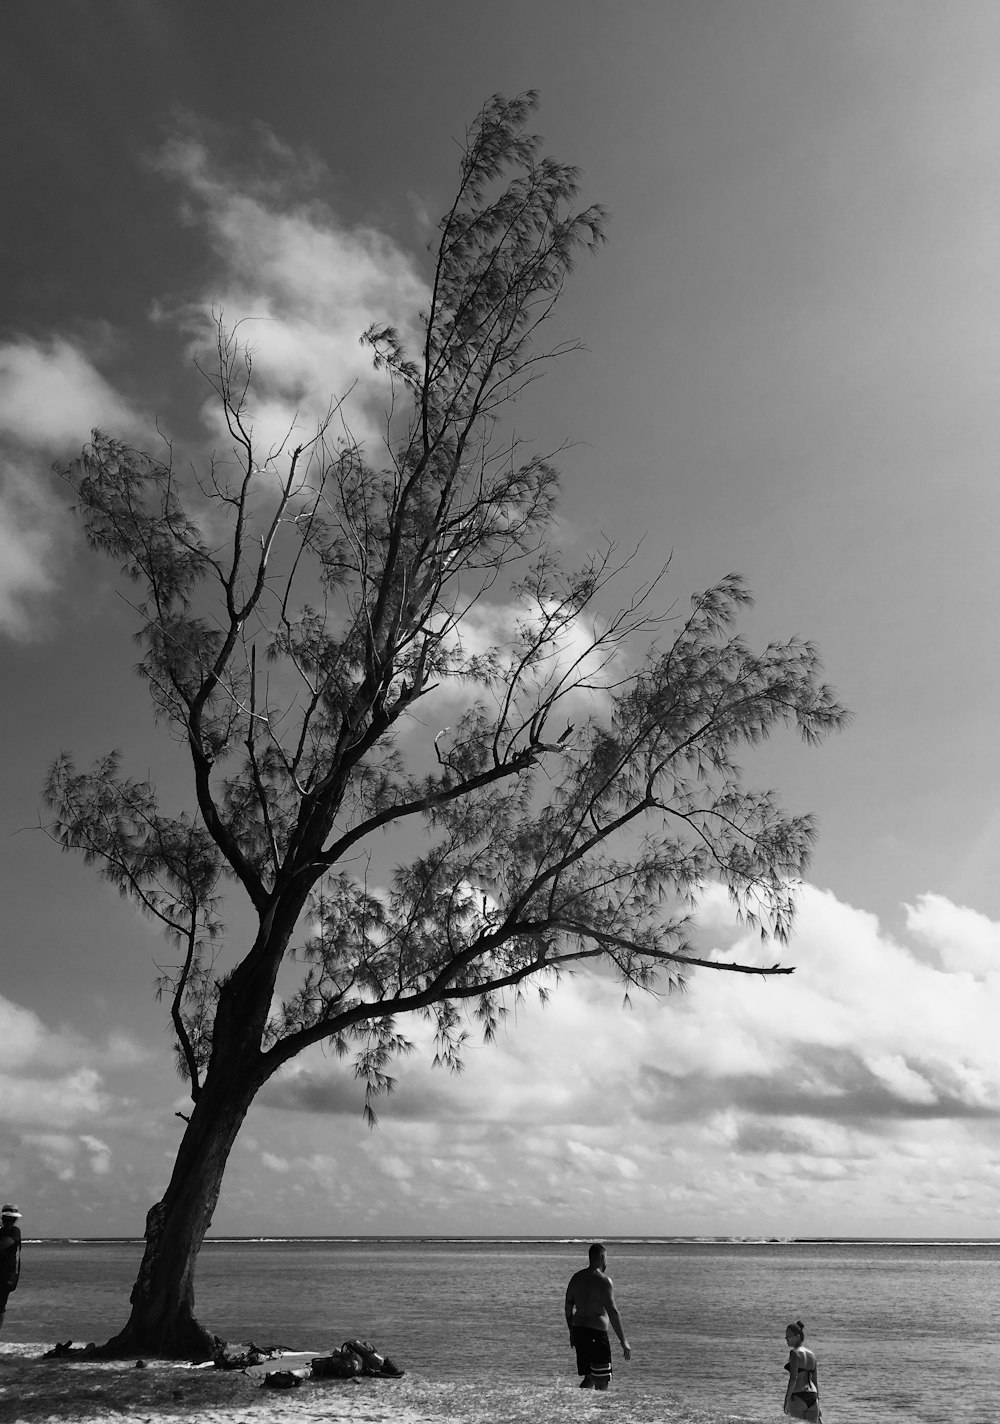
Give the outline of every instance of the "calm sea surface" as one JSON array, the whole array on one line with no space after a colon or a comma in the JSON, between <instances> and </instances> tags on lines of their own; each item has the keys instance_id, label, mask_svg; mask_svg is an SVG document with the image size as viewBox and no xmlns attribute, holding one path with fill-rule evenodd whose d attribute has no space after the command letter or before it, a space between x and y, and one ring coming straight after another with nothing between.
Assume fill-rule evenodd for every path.
<instances>
[{"instance_id":1,"label":"calm sea surface","mask_svg":"<svg viewBox=\"0 0 1000 1424\"><path fill-rule=\"evenodd\" d=\"M635 1357L626 1367L615 1342L615 1390L626 1418L630 1396L690 1399L753 1422L780 1419L784 1385L784 1325L801 1317L819 1360L824 1424L868 1424L871 1420L977 1424L995 1418L995 1379L1000 1352L1000 1243L735 1243L608 1241L609 1271ZM477 1379L578 1383L563 1321L563 1292L571 1272L586 1263L585 1244L566 1241L284 1240L206 1242L198 1268L197 1307L201 1321L226 1338L319 1351L350 1337L368 1338L410 1372L433 1379ZM4 1341L104 1340L124 1322L141 1242L25 1243L21 1286L9 1304Z\"/></svg>"}]
</instances>

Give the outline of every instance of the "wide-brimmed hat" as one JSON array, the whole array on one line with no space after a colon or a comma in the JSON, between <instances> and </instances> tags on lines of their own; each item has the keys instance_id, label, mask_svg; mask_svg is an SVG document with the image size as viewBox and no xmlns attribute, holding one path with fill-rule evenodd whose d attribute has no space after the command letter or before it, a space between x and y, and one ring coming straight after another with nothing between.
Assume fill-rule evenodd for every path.
<instances>
[{"instance_id":1,"label":"wide-brimmed hat","mask_svg":"<svg viewBox=\"0 0 1000 1424\"><path fill-rule=\"evenodd\" d=\"M21 1218L22 1214L18 1207L12 1204L4 1204L0 1209L0 1217L7 1218Z\"/></svg>"}]
</instances>

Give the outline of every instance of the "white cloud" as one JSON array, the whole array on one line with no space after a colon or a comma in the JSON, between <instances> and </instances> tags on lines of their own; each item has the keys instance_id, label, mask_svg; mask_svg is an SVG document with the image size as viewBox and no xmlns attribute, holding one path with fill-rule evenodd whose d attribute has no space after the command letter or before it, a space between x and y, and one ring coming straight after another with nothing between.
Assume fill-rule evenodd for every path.
<instances>
[{"instance_id":1,"label":"white cloud","mask_svg":"<svg viewBox=\"0 0 1000 1424\"><path fill-rule=\"evenodd\" d=\"M51 1155L52 1158L63 1158L71 1155L76 1151L77 1139L70 1134L45 1132L47 1133L26 1133L22 1140Z\"/></svg>"},{"instance_id":2,"label":"white cloud","mask_svg":"<svg viewBox=\"0 0 1000 1424\"><path fill-rule=\"evenodd\" d=\"M926 894L919 897L915 906L906 905L907 927L911 933L936 950L944 968L954 972L965 970L977 976L1000 975L1000 925L975 910L955 905L941 895Z\"/></svg>"},{"instance_id":3,"label":"white cloud","mask_svg":"<svg viewBox=\"0 0 1000 1424\"><path fill-rule=\"evenodd\" d=\"M111 1029L105 1041L96 1043L85 1038L69 1025L52 1029L33 1011L0 996L0 1070L44 1066L55 1070L84 1063L105 1067L134 1065L150 1059L150 1051L123 1030Z\"/></svg>"},{"instance_id":4,"label":"white cloud","mask_svg":"<svg viewBox=\"0 0 1000 1424\"><path fill-rule=\"evenodd\" d=\"M623 662L614 650L597 646L593 617L585 613L573 616L559 627L546 656L530 673L527 683L555 689L565 678L572 683L587 683L599 693L622 674ZM544 630L545 620L557 616L558 610L552 601L541 608L512 604L475 604L462 620L458 633L466 656L480 656L493 648L501 650L509 647L513 632L519 624L529 629L529 637L537 637ZM582 695L591 706L596 692L589 689ZM519 652L509 654L507 661L511 668ZM563 704L568 706L571 698L563 698Z\"/></svg>"},{"instance_id":5,"label":"white cloud","mask_svg":"<svg viewBox=\"0 0 1000 1424\"><path fill-rule=\"evenodd\" d=\"M12 637L24 639L32 635L39 625L40 610L57 585L58 555L66 530L61 511L54 511L46 501L42 480L10 459L0 475L0 628Z\"/></svg>"},{"instance_id":6,"label":"white cloud","mask_svg":"<svg viewBox=\"0 0 1000 1424\"><path fill-rule=\"evenodd\" d=\"M96 1175L105 1176L111 1171L111 1148L99 1138L84 1134L80 1138L80 1142L88 1153L91 1170Z\"/></svg>"},{"instance_id":7,"label":"white cloud","mask_svg":"<svg viewBox=\"0 0 1000 1424\"><path fill-rule=\"evenodd\" d=\"M382 1173L400 1182L409 1182L414 1175L414 1168L412 1162L403 1159L397 1155L390 1155L382 1156L379 1163Z\"/></svg>"},{"instance_id":8,"label":"white cloud","mask_svg":"<svg viewBox=\"0 0 1000 1424\"><path fill-rule=\"evenodd\" d=\"M554 703L546 731L553 743L570 723L578 724L590 716L601 717L610 714L611 704L607 689L625 674L624 653L595 646L594 622L586 613L570 618L553 639L547 657L520 675L518 707L529 714L566 680ZM500 681L499 689L489 693L471 679L444 677L415 704L413 715L402 723L403 733L420 738L428 725L435 729L457 718L473 698L501 700L523 648L512 643L519 625L525 625L533 634L541 630L543 615L537 606L512 602L499 603L482 601L472 603L461 616L457 625L442 641L455 661L484 657L493 652L507 671ZM509 725L517 728L522 718L512 713L508 718Z\"/></svg>"},{"instance_id":9,"label":"white cloud","mask_svg":"<svg viewBox=\"0 0 1000 1424\"><path fill-rule=\"evenodd\" d=\"M76 1175L75 1157L77 1148L76 1140L72 1136L50 1133L42 1134L26 1134L22 1139L22 1148L27 1147L33 1149L42 1168L49 1174L61 1182L72 1181Z\"/></svg>"},{"instance_id":10,"label":"white cloud","mask_svg":"<svg viewBox=\"0 0 1000 1424\"><path fill-rule=\"evenodd\" d=\"M553 1230L563 1206L605 1231L686 1231L812 1234L890 1230L988 1231L1000 1206L1000 1066L993 1047L1000 1006L1000 976L928 964L923 945L964 966L996 926L933 896L933 914L919 919L920 946L898 942L872 916L808 885L803 891L795 939L780 955L796 972L766 981L699 970L686 993L661 999L633 993L631 1010L621 1010L622 986L591 972L565 979L544 1008L528 995L493 1047L471 1043L460 1077L429 1068L429 1032L420 1024L405 1025L418 1050L399 1065L397 1092L379 1106L383 1127L353 1151L343 1114L357 1120L361 1093L319 1055L301 1063L305 1077L288 1081L286 1102L336 1115L341 1175L350 1174L357 1193L385 1217L416 1225L415 1213L439 1214L444 1229L480 1229L486 1209L497 1230ZM723 899L713 897L709 916L728 940L733 920ZM776 956L748 940L735 946L739 955L769 963ZM290 1124L301 1117L269 1111L272 1121ZM967 1189L961 1200L952 1188L960 1179Z\"/></svg>"},{"instance_id":11,"label":"white cloud","mask_svg":"<svg viewBox=\"0 0 1000 1424\"><path fill-rule=\"evenodd\" d=\"M236 178L220 169L201 142L186 138L168 146L160 167L182 182L186 199L222 260L218 283L173 313L189 336L189 352L213 370L217 335L214 316L220 309L254 353L254 426L260 463L293 431L292 444L313 438L333 399L354 391L344 412L356 437L371 445L381 436L389 388L358 339L372 322L395 324L405 336L415 337L415 317L427 292L409 256L373 227L347 228L315 200L289 196L288 186ZM148 436L149 425L102 373L83 343L56 334L41 342L21 336L0 344L0 629L19 639L36 634L47 599L56 589L71 527L66 500L52 500L49 469L53 459L74 457L97 427L130 440ZM264 131L263 160L292 181L302 177L301 164ZM218 406L209 401L204 408L214 438L231 443Z\"/></svg>"},{"instance_id":12,"label":"white cloud","mask_svg":"<svg viewBox=\"0 0 1000 1424\"><path fill-rule=\"evenodd\" d=\"M82 1120L94 1119L106 1111L111 1099L104 1090L101 1075L91 1068L82 1067L73 1071L54 1076L31 1073L16 1076L8 1073L0 1074L0 1101L4 1102L4 1121L12 1128L43 1122L55 1128L71 1128Z\"/></svg>"},{"instance_id":13,"label":"white cloud","mask_svg":"<svg viewBox=\"0 0 1000 1424\"><path fill-rule=\"evenodd\" d=\"M21 338L0 345L0 438L52 458L79 451L89 438L94 426L118 433L134 430L136 417L131 405L101 375L86 352L68 339L56 336L44 343Z\"/></svg>"},{"instance_id":14,"label":"white cloud","mask_svg":"<svg viewBox=\"0 0 1000 1424\"><path fill-rule=\"evenodd\" d=\"M113 1100L105 1085L105 1075L110 1069L132 1067L150 1056L125 1033L115 1030L104 1043L92 1043L70 1028L49 1029L36 1013L0 996L0 1100L4 1105L4 1119L10 1128L27 1128L29 1132L42 1121L51 1129L67 1130L107 1112ZM98 1156L107 1149L99 1145L90 1148Z\"/></svg>"},{"instance_id":15,"label":"white cloud","mask_svg":"<svg viewBox=\"0 0 1000 1424\"><path fill-rule=\"evenodd\" d=\"M619 1177L634 1181L639 1175L639 1169L634 1160L622 1154L593 1147L589 1144L571 1138L566 1142L568 1153L579 1171L589 1179L595 1178L613 1181Z\"/></svg>"},{"instance_id":16,"label":"white cloud","mask_svg":"<svg viewBox=\"0 0 1000 1424\"><path fill-rule=\"evenodd\" d=\"M927 1078L908 1064L901 1053L866 1055L861 1060L875 1078L886 1087L891 1095L903 1102L919 1104L933 1104L936 1100L934 1088Z\"/></svg>"},{"instance_id":17,"label":"white cloud","mask_svg":"<svg viewBox=\"0 0 1000 1424\"><path fill-rule=\"evenodd\" d=\"M286 1174L289 1170L289 1163L286 1159L268 1151L261 1152L261 1161L263 1166L270 1171L280 1174Z\"/></svg>"},{"instance_id":18,"label":"white cloud","mask_svg":"<svg viewBox=\"0 0 1000 1424\"><path fill-rule=\"evenodd\" d=\"M64 1182L76 1180L81 1159L85 1159L93 1175L102 1177L110 1175L112 1151L109 1145L97 1137L87 1134L25 1132L20 1139L21 1153L30 1152L45 1172Z\"/></svg>"},{"instance_id":19,"label":"white cloud","mask_svg":"<svg viewBox=\"0 0 1000 1424\"><path fill-rule=\"evenodd\" d=\"M292 444L312 437L327 414L330 401L354 389L346 413L355 437L370 443L381 435L388 387L384 377L373 372L370 354L359 346L359 337L373 322L394 324L405 336L414 336L416 313L426 299L426 289L409 256L383 234L368 226L347 227L315 200L288 191L303 184L293 156L265 134L264 166L285 175L286 182L270 182L225 172L198 138L179 137L164 149L159 168L182 182L193 220L204 227L221 260L221 273L212 288L170 315L188 330L192 352L212 371L215 367L217 313L251 347L254 358L253 424L259 462L294 430ZM229 441L218 407L207 401L204 414L216 436Z\"/></svg>"},{"instance_id":20,"label":"white cloud","mask_svg":"<svg viewBox=\"0 0 1000 1424\"><path fill-rule=\"evenodd\" d=\"M47 596L55 590L71 529L66 499L53 500L49 470L52 459L78 454L95 426L127 435L136 431L136 413L99 372L87 352L66 338L54 337L43 343L20 337L0 345L0 629L19 639L36 633Z\"/></svg>"},{"instance_id":21,"label":"white cloud","mask_svg":"<svg viewBox=\"0 0 1000 1424\"><path fill-rule=\"evenodd\" d=\"M45 1031L41 1020L36 1014L0 996L0 1070L29 1061L38 1055Z\"/></svg>"}]
</instances>

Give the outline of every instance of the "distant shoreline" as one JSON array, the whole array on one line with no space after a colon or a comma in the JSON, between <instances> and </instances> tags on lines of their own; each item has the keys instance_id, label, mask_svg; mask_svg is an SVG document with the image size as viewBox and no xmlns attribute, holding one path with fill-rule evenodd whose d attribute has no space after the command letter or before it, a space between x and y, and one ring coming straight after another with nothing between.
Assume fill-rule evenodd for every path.
<instances>
[{"instance_id":1,"label":"distant shoreline","mask_svg":"<svg viewBox=\"0 0 1000 1424\"><path fill-rule=\"evenodd\" d=\"M602 1239L618 1247L632 1245L646 1246L669 1245L716 1247L747 1246L802 1246L961 1247L1000 1246L1000 1237L854 1237L836 1236L766 1237L744 1236L607 1236ZM577 1246L591 1241L592 1237L569 1236L385 1234L357 1235L324 1235L308 1234L206 1236L204 1245L302 1244L313 1243L353 1245L542 1245ZM142 1236L105 1236L73 1236L23 1237L24 1245L143 1245Z\"/></svg>"}]
</instances>

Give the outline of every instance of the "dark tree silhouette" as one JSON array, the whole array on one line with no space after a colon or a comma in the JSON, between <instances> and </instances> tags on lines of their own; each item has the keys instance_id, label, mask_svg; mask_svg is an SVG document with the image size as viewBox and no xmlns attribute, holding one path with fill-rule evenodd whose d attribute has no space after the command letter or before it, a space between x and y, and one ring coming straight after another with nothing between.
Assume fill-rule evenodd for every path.
<instances>
[{"instance_id":1,"label":"dark tree silhouette","mask_svg":"<svg viewBox=\"0 0 1000 1424\"><path fill-rule=\"evenodd\" d=\"M254 442L250 353L220 326L216 386L236 456L186 480L171 464L99 434L67 470L88 539L137 586L142 662L154 709L190 758L193 801L188 814L165 815L150 784L125 777L114 752L83 773L63 754L51 767L46 789L54 836L84 857L163 928L177 947L177 965L163 974L180 1064L193 1104L164 1197L152 1208L129 1321L105 1350L205 1357L217 1342L194 1318L194 1270L233 1144L256 1093L288 1060L318 1042L353 1056L369 1113L405 1043L400 1017L421 1013L435 1022L438 1061L456 1067L470 1014L490 1037L510 995L531 980L541 991L580 961L606 961L630 987L675 980L694 964L756 974L788 970L699 958L689 936L699 889L721 880L748 919L782 940L814 832L810 818L785 815L770 793L746 789L734 753L788 724L812 743L845 721L810 645L791 640L753 653L733 629L748 592L733 574L694 600L684 619L653 610L660 580L612 602L608 584L627 566L608 545L575 571L562 568L548 538L558 479L551 464L503 441L499 417L560 347L537 347L576 255L602 241L601 210L572 211L577 173L545 156L524 129L536 96L487 103L466 138L456 199L441 224L421 350L408 354L391 327L364 336L395 392L382 464L325 426L308 444L260 451ZM405 858L380 891L360 871L367 847L393 827ZM470 612L476 604L519 608L495 647L469 647ZM229 945L221 916L231 896L247 899L259 924L251 944ZM411 710L448 686L464 710L423 732ZM298 955L302 978L273 1008L281 969Z\"/></svg>"}]
</instances>

